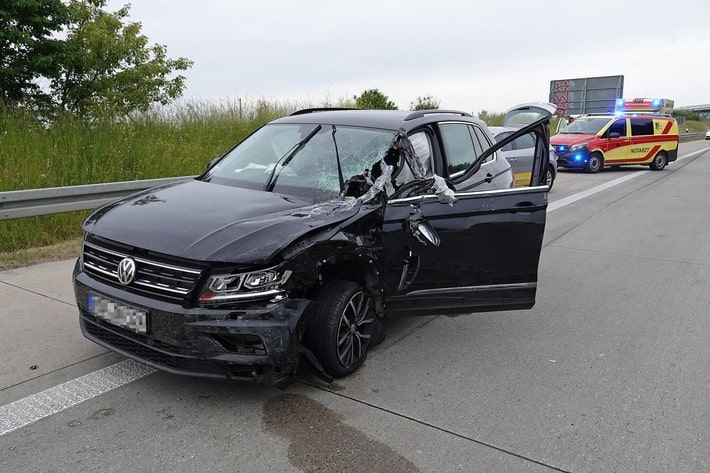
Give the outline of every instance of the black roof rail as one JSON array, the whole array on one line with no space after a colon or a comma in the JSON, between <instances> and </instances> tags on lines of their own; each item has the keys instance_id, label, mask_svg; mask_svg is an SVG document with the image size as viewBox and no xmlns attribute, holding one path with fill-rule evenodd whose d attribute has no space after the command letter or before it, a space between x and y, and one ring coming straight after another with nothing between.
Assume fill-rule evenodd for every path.
<instances>
[{"instance_id":1,"label":"black roof rail","mask_svg":"<svg viewBox=\"0 0 710 473\"><path fill-rule=\"evenodd\" d=\"M289 116L294 116L312 113L318 112L329 111L357 110L361 110L362 109L343 107L344 108L336 107L318 107L316 108L308 108L296 111L290 114Z\"/></svg>"},{"instance_id":2,"label":"black roof rail","mask_svg":"<svg viewBox=\"0 0 710 473\"><path fill-rule=\"evenodd\" d=\"M469 117L472 117L472 115L466 112L456 110L438 109L433 109L431 110L424 110L414 111L405 117L404 120L408 121L423 117L429 114L452 114Z\"/></svg>"}]
</instances>

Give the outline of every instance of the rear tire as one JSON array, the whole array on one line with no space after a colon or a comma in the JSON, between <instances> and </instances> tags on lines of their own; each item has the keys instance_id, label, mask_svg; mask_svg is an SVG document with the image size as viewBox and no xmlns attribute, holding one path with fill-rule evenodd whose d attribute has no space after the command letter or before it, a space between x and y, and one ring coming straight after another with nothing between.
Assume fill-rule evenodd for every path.
<instances>
[{"instance_id":1,"label":"rear tire","mask_svg":"<svg viewBox=\"0 0 710 473\"><path fill-rule=\"evenodd\" d=\"M548 192L551 190L554 182L555 176L554 168L551 166L549 166L547 171L546 178L546 183L548 186Z\"/></svg>"},{"instance_id":2,"label":"rear tire","mask_svg":"<svg viewBox=\"0 0 710 473\"><path fill-rule=\"evenodd\" d=\"M596 173L600 171L603 167L603 157L599 152L594 152L590 154L588 162L586 167L586 171L590 173Z\"/></svg>"},{"instance_id":3,"label":"rear tire","mask_svg":"<svg viewBox=\"0 0 710 473\"><path fill-rule=\"evenodd\" d=\"M654 158L652 162L649 166L651 170L659 171L665 168L668 162L665 152L661 151Z\"/></svg>"},{"instance_id":4,"label":"rear tire","mask_svg":"<svg viewBox=\"0 0 710 473\"><path fill-rule=\"evenodd\" d=\"M326 283L319 292L314 315L308 326L308 346L321 363L325 372L335 377L341 377L351 374L365 361L373 332L375 317L374 304L368 295L359 284L351 281L336 280Z\"/></svg>"}]
</instances>

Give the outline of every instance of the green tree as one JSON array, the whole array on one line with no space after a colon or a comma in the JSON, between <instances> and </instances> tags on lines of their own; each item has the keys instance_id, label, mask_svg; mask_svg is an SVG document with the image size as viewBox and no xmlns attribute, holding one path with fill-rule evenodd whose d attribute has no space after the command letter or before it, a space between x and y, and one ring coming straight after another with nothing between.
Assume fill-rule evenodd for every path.
<instances>
[{"instance_id":1,"label":"green tree","mask_svg":"<svg viewBox=\"0 0 710 473\"><path fill-rule=\"evenodd\" d=\"M365 90L360 96L353 96L357 108L368 109L373 109L396 110L397 106L385 95L377 89Z\"/></svg>"},{"instance_id":2,"label":"green tree","mask_svg":"<svg viewBox=\"0 0 710 473\"><path fill-rule=\"evenodd\" d=\"M185 70L192 66L192 61L185 58L168 59L166 46L158 44L148 46L148 38L141 34L141 24L137 22L127 22L130 4L114 12L105 12L106 0L71 0L68 5L70 16L61 76L52 81L53 98L58 109L87 118L102 116L114 117L127 116L136 111L147 111L154 103L167 104L182 96L185 86L185 77L181 75L173 76L174 72Z\"/></svg>"},{"instance_id":3,"label":"green tree","mask_svg":"<svg viewBox=\"0 0 710 473\"><path fill-rule=\"evenodd\" d=\"M440 108L440 102L437 98L430 96L418 96L416 100L410 103L410 110L414 111L423 110L432 110Z\"/></svg>"},{"instance_id":4,"label":"green tree","mask_svg":"<svg viewBox=\"0 0 710 473\"><path fill-rule=\"evenodd\" d=\"M60 69L59 61L63 47L63 41L52 37L54 33L60 32L67 19L67 7L59 0L1 0L0 5L0 95L5 106L15 106L30 99L47 99L36 81L40 77L53 78L58 76Z\"/></svg>"}]
</instances>

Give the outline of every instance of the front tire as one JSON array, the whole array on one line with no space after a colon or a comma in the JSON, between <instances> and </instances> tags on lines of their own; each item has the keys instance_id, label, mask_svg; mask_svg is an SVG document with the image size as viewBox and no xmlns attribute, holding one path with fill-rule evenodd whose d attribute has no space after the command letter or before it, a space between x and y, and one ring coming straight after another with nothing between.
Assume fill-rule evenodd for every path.
<instances>
[{"instance_id":1,"label":"front tire","mask_svg":"<svg viewBox=\"0 0 710 473\"><path fill-rule=\"evenodd\" d=\"M310 348L322 365L325 372L335 377L342 377L351 374L365 361L373 330L375 319L374 305L368 294L356 282L336 280L326 283L319 292L315 312L308 328L308 342Z\"/></svg>"},{"instance_id":2,"label":"front tire","mask_svg":"<svg viewBox=\"0 0 710 473\"><path fill-rule=\"evenodd\" d=\"M600 171L603 167L603 157L599 152L594 152L590 154L586 169L587 172L592 173L596 173Z\"/></svg>"},{"instance_id":3,"label":"front tire","mask_svg":"<svg viewBox=\"0 0 710 473\"><path fill-rule=\"evenodd\" d=\"M649 164L650 169L655 171L659 171L665 168L667 164L667 158L665 152L659 152L654 158L650 165Z\"/></svg>"},{"instance_id":4,"label":"front tire","mask_svg":"<svg viewBox=\"0 0 710 473\"><path fill-rule=\"evenodd\" d=\"M546 183L548 187L548 192L551 190L554 182L555 177L555 173L553 167L549 166L547 171L546 178Z\"/></svg>"}]
</instances>

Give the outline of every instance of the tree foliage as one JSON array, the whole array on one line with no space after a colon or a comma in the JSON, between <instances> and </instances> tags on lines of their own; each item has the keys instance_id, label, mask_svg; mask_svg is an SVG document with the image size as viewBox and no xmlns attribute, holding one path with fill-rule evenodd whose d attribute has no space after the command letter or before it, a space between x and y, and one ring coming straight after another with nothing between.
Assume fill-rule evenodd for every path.
<instances>
[{"instance_id":1,"label":"tree foliage","mask_svg":"<svg viewBox=\"0 0 710 473\"><path fill-rule=\"evenodd\" d=\"M146 111L153 103L168 104L182 95L185 85L185 77L181 75L170 77L174 72L188 69L193 63L186 58L168 59L166 46L158 44L148 46L148 38L141 34L141 23L126 21L129 10L129 4L115 12L104 11L106 0L72 0L69 4L70 20L61 75L52 81L53 98L58 109L84 117L109 116L126 116L135 111Z\"/></svg>"},{"instance_id":2,"label":"tree foliage","mask_svg":"<svg viewBox=\"0 0 710 473\"><path fill-rule=\"evenodd\" d=\"M390 101L389 98L377 89L365 90L360 96L353 96L357 108L368 109L373 109L396 110L397 108L394 102Z\"/></svg>"},{"instance_id":3,"label":"tree foliage","mask_svg":"<svg viewBox=\"0 0 710 473\"><path fill-rule=\"evenodd\" d=\"M432 110L440 108L440 100L432 96L426 95L428 96L418 96L415 101L410 103L410 110L414 111L425 110Z\"/></svg>"},{"instance_id":4,"label":"tree foliage","mask_svg":"<svg viewBox=\"0 0 710 473\"><path fill-rule=\"evenodd\" d=\"M0 4L0 93L4 106L14 106L24 101L46 98L35 79L39 77L52 78L57 77L60 71L60 62L64 45L62 41L52 36L62 30L68 19L67 7L59 0L3 0Z\"/></svg>"},{"instance_id":5,"label":"tree foliage","mask_svg":"<svg viewBox=\"0 0 710 473\"><path fill-rule=\"evenodd\" d=\"M688 120L699 121L702 119L699 113L686 110L673 110L672 115L676 118L680 118Z\"/></svg>"},{"instance_id":6,"label":"tree foliage","mask_svg":"<svg viewBox=\"0 0 710 473\"><path fill-rule=\"evenodd\" d=\"M167 104L182 96L185 86L185 77L174 73L190 68L193 62L185 58L172 59L168 57L166 45L157 44L149 45L147 37L141 33L141 23L128 21L129 4L114 12L105 11L107 0L24 0L0 0L0 93L5 106L41 111L44 117L64 113L90 119L101 117L125 117L134 112L148 110L154 103Z\"/></svg>"}]
</instances>

